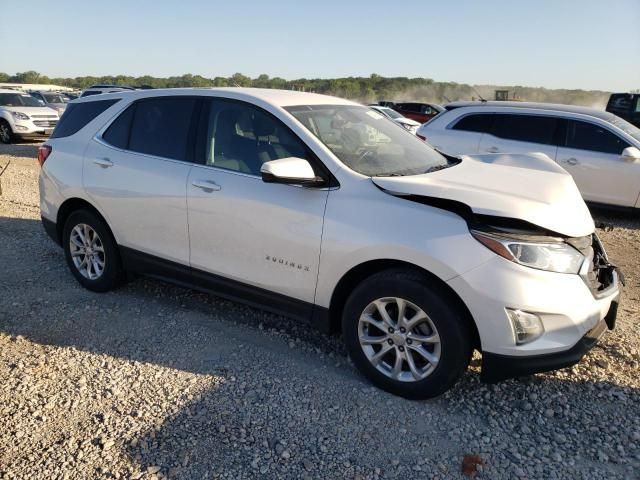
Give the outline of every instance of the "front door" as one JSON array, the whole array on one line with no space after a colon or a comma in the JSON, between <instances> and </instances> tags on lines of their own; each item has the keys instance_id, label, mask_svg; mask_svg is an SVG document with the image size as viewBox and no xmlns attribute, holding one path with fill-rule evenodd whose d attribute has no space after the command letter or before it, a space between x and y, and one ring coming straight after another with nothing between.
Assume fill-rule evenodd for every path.
<instances>
[{"instance_id":1,"label":"front door","mask_svg":"<svg viewBox=\"0 0 640 480\"><path fill-rule=\"evenodd\" d=\"M191 254L190 260L195 276L215 283L214 289L223 292L227 286L237 289L247 285L245 300L253 295L263 304L274 291L274 309L278 310L282 303L293 299L312 304L315 296L324 213L328 190L307 188L262 182L260 171L262 163L280 158L293 157L308 158L310 154L304 144L283 124L273 116L247 103L222 99L213 99L208 107L203 110L201 130L205 139L197 154L205 158L198 158L189 176L187 187ZM287 313L305 315L309 313L294 308Z\"/></svg>"},{"instance_id":2,"label":"front door","mask_svg":"<svg viewBox=\"0 0 640 480\"><path fill-rule=\"evenodd\" d=\"M572 120L568 120L567 125L566 136L558 150L556 161L572 175L584 199L593 202L631 207L635 206L640 190L640 162L627 162L621 156L622 151L629 146L627 142L605 127L591 122Z\"/></svg>"}]
</instances>

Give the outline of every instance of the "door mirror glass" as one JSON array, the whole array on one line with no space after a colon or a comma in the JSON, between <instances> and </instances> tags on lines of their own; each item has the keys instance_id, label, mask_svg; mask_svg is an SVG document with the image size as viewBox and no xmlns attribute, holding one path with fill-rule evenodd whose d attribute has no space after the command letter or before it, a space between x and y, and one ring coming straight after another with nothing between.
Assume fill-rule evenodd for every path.
<instances>
[{"instance_id":1,"label":"door mirror glass","mask_svg":"<svg viewBox=\"0 0 640 480\"><path fill-rule=\"evenodd\" d=\"M623 159L624 160L629 162L640 161L640 149L639 149L635 147L628 147L623 150L623 151L621 155Z\"/></svg>"},{"instance_id":2,"label":"door mirror glass","mask_svg":"<svg viewBox=\"0 0 640 480\"><path fill-rule=\"evenodd\" d=\"M263 181L267 183L277 183L294 185L317 186L324 184L324 180L316 175L312 167L308 161L304 159L295 157L289 157L281 159L269 161L264 163L261 168L261 173Z\"/></svg>"}]
</instances>

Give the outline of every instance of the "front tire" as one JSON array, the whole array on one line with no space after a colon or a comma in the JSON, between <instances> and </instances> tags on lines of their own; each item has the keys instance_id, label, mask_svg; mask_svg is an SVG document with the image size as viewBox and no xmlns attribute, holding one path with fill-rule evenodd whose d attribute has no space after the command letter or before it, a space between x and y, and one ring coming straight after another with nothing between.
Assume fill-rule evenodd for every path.
<instances>
[{"instance_id":1,"label":"front tire","mask_svg":"<svg viewBox=\"0 0 640 480\"><path fill-rule=\"evenodd\" d=\"M343 312L342 329L350 356L357 368L375 385L391 393L411 399L424 399L440 395L452 387L468 368L472 351L472 341L462 313L447 291L419 272L401 269L395 269L374 274L359 285L348 298Z\"/></svg>"},{"instance_id":2,"label":"front tire","mask_svg":"<svg viewBox=\"0 0 640 480\"><path fill-rule=\"evenodd\" d=\"M0 118L0 142L4 144L10 144L14 137L13 133L9 124L6 120Z\"/></svg>"},{"instance_id":3,"label":"front tire","mask_svg":"<svg viewBox=\"0 0 640 480\"><path fill-rule=\"evenodd\" d=\"M105 222L93 212L88 210L79 210L70 214L64 226L62 240L67 263L72 273L79 283L89 290L97 292L105 292L113 289L120 285L123 277L123 272L118 248L114 238Z\"/></svg>"}]
</instances>

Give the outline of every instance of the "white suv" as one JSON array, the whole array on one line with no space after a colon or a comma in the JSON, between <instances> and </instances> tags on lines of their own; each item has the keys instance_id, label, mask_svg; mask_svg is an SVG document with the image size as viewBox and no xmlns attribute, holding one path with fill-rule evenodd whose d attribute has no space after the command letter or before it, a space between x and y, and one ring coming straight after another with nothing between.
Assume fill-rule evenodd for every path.
<instances>
[{"instance_id":1,"label":"white suv","mask_svg":"<svg viewBox=\"0 0 640 480\"><path fill-rule=\"evenodd\" d=\"M174 89L105 94L72 102L48 143L39 149L42 222L48 234L63 247L71 272L84 287L99 292L116 288L127 270L179 283L310 322L316 329L342 332L354 364L378 386L405 397L422 398L442 394L466 371L474 347L483 354L482 379L490 381L576 364L606 329L614 326L619 294L619 279L594 232L594 223L570 175L543 155L497 155L455 158L443 156L375 111L346 100L301 92L233 88L225 89Z\"/></svg>"},{"instance_id":2,"label":"white suv","mask_svg":"<svg viewBox=\"0 0 640 480\"><path fill-rule=\"evenodd\" d=\"M452 155L487 153L517 153L542 152L554 160L571 174L585 200L591 203L640 208L640 129L624 120L610 113L584 107L538 103L504 102L455 102L446 106L448 110L420 127L417 133L437 149Z\"/></svg>"},{"instance_id":3,"label":"white suv","mask_svg":"<svg viewBox=\"0 0 640 480\"><path fill-rule=\"evenodd\" d=\"M14 90L0 89L0 142L7 144L18 138L26 138L48 136L56 125L59 119L58 113L27 93Z\"/></svg>"}]
</instances>

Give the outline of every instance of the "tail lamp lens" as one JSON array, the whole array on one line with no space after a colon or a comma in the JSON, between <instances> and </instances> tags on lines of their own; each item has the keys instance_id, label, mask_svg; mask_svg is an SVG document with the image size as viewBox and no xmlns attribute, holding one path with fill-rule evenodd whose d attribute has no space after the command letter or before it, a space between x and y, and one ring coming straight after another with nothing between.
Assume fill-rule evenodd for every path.
<instances>
[{"instance_id":1,"label":"tail lamp lens","mask_svg":"<svg viewBox=\"0 0 640 480\"><path fill-rule=\"evenodd\" d=\"M45 162L52 151L52 147L46 144L41 146L38 149L37 158L40 165L42 167L44 163Z\"/></svg>"}]
</instances>

